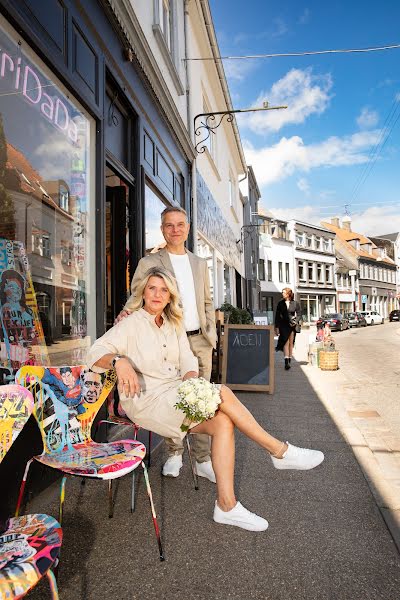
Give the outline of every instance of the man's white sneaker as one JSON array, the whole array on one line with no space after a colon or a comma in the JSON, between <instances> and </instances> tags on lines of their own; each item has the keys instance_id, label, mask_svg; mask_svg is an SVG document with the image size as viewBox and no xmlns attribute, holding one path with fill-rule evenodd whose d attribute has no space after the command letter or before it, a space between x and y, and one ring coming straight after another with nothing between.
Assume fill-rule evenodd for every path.
<instances>
[{"instance_id":1,"label":"man's white sneaker","mask_svg":"<svg viewBox=\"0 0 400 600\"><path fill-rule=\"evenodd\" d=\"M236 526L251 531L265 531L268 527L268 522L263 518L251 512L242 506L238 501L234 508L226 512L220 509L216 502L215 505L213 518L215 522L228 525Z\"/></svg>"},{"instance_id":2,"label":"man's white sneaker","mask_svg":"<svg viewBox=\"0 0 400 600\"><path fill-rule=\"evenodd\" d=\"M173 455L169 456L163 467L162 472L163 476L175 477L175 478L179 476L180 470L182 467L183 462L182 461L182 455Z\"/></svg>"},{"instance_id":3,"label":"man's white sneaker","mask_svg":"<svg viewBox=\"0 0 400 600\"><path fill-rule=\"evenodd\" d=\"M195 468L198 476L206 478L210 481L214 483L216 483L216 479L214 471L212 466L212 462L208 461L200 463L196 461L195 464Z\"/></svg>"},{"instance_id":4,"label":"man's white sneaker","mask_svg":"<svg viewBox=\"0 0 400 600\"><path fill-rule=\"evenodd\" d=\"M324 455L321 451L301 448L297 447L286 442L289 447L281 459L271 456L272 462L276 469L283 469L308 470L317 467L324 459Z\"/></svg>"}]
</instances>

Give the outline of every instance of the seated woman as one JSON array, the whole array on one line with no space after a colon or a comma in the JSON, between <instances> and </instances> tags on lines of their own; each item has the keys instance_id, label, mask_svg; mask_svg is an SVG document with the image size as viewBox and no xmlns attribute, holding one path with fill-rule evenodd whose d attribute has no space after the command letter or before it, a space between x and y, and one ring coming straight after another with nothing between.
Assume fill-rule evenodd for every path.
<instances>
[{"instance_id":1,"label":"seated woman","mask_svg":"<svg viewBox=\"0 0 400 600\"><path fill-rule=\"evenodd\" d=\"M88 365L95 371L101 372L114 367L117 373L121 403L126 413L135 423L164 437L182 439L186 434L179 429L185 418L184 413L174 407L177 397L177 389L183 380L198 376L197 360L192 353L183 326L183 315L175 281L167 271L159 268L151 268L137 290L136 305L131 315L121 321L95 342L88 354ZM298 448L273 437L262 428L228 387L220 386L221 403L215 417L198 424L192 423L191 432L206 433L212 437L212 462L217 482L217 499L214 510L214 522L233 525L252 531L264 531L268 526L268 522L244 508L234 497L234 471L235 453L234 430L235 426L248 437L256 442L270 454L274 467L278 469L312 469L324 460L323 452Z\"/></svg>"}]
</instances>

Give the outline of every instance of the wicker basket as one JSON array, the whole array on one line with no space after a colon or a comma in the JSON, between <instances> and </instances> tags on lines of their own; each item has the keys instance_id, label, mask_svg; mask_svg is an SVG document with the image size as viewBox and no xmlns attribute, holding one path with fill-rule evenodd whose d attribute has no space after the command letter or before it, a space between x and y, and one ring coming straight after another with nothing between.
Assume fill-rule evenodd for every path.
<instances>
[{"instance_id":1,"label":"wicker basket","mask_svg":"<svg viewBox=\"0 0 400 600\"><path fill-rule=\"evenodd\" d=\"M339 366L338 362L339 352L337 351L330 352L321 350L319 353L319 366L321 370L328 371L338 370Z\"/></svg>"}]
</instances>

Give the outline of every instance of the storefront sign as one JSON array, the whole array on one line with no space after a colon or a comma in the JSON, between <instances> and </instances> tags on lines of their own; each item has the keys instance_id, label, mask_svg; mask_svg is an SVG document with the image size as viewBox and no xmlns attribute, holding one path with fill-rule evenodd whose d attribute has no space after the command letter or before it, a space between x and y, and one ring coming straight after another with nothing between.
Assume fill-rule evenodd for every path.
<instances>
[{"instance_id":1,"label":"storefront sign","mask_svg":"<svg viewBox=\"0 0 400 600\"><path fill-rule=\"evenodd\" d=\"M361 298L361 302L363 303L367 303L367 295L362 295Z\"/></svg>"},{"instance_id":2,"label":"storefront sign","mask_svg":"<svg viewBox=\"0 0 400 600\"><path fill-rule=\"evenodd\" d=\"M5 81L11 86L9 92L15 90L20 93L27 102L39 109L41 115L73 142L76 143L78 139L78 129L72 117L68 106L56 95L51 96L44 90L55 86L49 80L44 78L40 71L32 65L27 64L27 57L22 57L14 58L4 51L0 51L0 79Z\"/></svg>"}]
</instances>

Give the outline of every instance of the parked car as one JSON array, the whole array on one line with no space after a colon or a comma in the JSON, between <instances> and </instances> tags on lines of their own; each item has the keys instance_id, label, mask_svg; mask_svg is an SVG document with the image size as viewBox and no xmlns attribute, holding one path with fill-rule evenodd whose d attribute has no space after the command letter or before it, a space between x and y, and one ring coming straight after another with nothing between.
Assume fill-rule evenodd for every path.
<instances>
[{"instance_id":1,"label":"parked car","mask_svg":"<svg viewBox=\"0 0 400 600\"><path fill-rule=\"evenodd\" d=\"M375 311L360 311L362 315L364 315L367 325L382 324L384 323L384 317L377 312Z\"/></svg>"},{"instance_id":2,"label":"parked car","mask_svg":"<svg viewBox=\"0 0 400 600\"><path fill-rule=\"evenodd\" d=\"M340 313L332 313L330 314L326 314L319 318L316 324L318 328L323 327L328 322L332 331L341 331L349 328L349 322L347 318Z\"/></svg>"},{"instance_id":3,"label":"parked car","mask_svg":"<svg viewBox=\"0 0 400 600\"><path fill-rule=\"evenodd\" d=\"M346 316L349 322L349 327L363 327L367 326L367 323L365 318L364 315L359 312L351 312L346 314Z\"/></svg>"},{"instance_id":4,"label":"parked car","mask_svg":"<svg viewBox=\"0 0 400 600\"><path fill-rule=\"evenodd\" d=\"M400 310L394 310L390 312L389 316L389 320L390 322L395 321L400 321Z\"/></svg>"}]
</instances>

